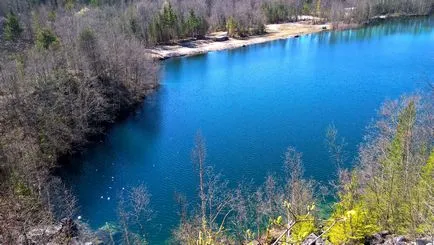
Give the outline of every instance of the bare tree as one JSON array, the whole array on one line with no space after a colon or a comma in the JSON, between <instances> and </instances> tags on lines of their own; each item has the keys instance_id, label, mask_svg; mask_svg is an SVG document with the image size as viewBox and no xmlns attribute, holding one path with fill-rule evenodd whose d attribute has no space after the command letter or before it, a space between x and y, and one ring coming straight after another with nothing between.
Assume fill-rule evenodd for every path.
<instances>
[{"instance_id":1,"label":"bare tree","mask_svg":"<svg viewBox=\"0 0 434 245\"><path fill-rule=\"evenodd\" d=\"M206 161L206 151L204 139L202 137L201 132L196 135L195 141L195 145L192 152L192 158L195 165L198 171L199 177L199 195L201 202L200 206L202 223L202 227L204 230L207 228L206 209L206 205L207 201L205 191L205 182L204 177L205 179L206 164L205 159Z\"/></svg>"},{"instance_id":2,"label":"bare tree","mask_svg":"<svg viewBox=\"0 0 434 245\"><path fill-rule=\"evenodd\" d=\"M345 164L347 160L347 153L345 152L345 148L347 144L344 138L339 138L338 130L337 129L334 124L330 124L327 128L326 133L326 142L325 142L328 149L328 152L335 166L337 173L338 178L344 169Z\"/></svg>"},{"instance_id":3,"label":"bare tree","mask_svg":"<svg viewBox=\"0 0 434 245\"><path fill-rule=\"evenodd\" d=\"M142 184L129 190L131 191L122 192L120 198L118 210L119 219L121 227L122 227L123 241L126 244L142 244L146 243L146 239L148 224L153 219L155 215L150 202L151 195L148 191L147 187Z\"/></svg>"}]
</instances>

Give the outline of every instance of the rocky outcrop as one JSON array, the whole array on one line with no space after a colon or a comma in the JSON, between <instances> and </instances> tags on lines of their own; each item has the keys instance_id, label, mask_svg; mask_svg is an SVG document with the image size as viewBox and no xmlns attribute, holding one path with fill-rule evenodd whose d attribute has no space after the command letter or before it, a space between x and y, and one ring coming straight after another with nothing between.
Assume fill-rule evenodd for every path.
<instances>
[{"instance_id":1,"label":"rocky outcrop","mask_svg":"<svg viewBox=\"0 0 434 245\"><path fill-rule=\"evenodd\" d=\"M47 225L35 228L34 228L28 232L25 236L21 236L19 241L23 244L39 244L42 242L46 242L50 241L60 234L60 233L62 229L62 225L58 224L60 225Z\"/></svg>"},{"instance_id":2,"label":"rocky outcrop","mask_svg":"<svg viewBox=\"0 0 434 245\"><path fill-rule=\"evenodd\" d=\"M434 245L434 237L423 237L415 239L410 239L409 237L396 235L388 231L381 231L371 236L367 237L362 241L359 240L360 244L371 245ZM303 242L296 244L305 245L334 245L321 235L319 235L312 233L305 238ZM276 242L277 237L282 234L282 230L272 230L268 234L275 239L272 242ZM250 241L246 244L251 245L268 244L264 243L265 239L261 242L257 240ZM287 244L281 241L277 241L276 245Z\"/></svg>"},{"instance_id":3,"label":"rocky outcrop","mask_svg":"<svg viewBox=\"0 0 434 245\"><path fill-rule=\"evenodd\" d=\"M83 241L83 237L88 237L86 236L82 236L82 230L79 224L71 219L65 218L60 221L59 223L51 225L43 225L38 227L34 227L26 233L20 236L18 243L20 245L40 245L38 244L57 245L64 244L66 243L72 245L91 245L95 243L88 241Z\"/></svg>"},{"instance_id":4,"label":"rocky outcrop","mask_svg":"<svg viewBox=\"0 0 434 245\"><path fill-rule=\"evenodd\" d=\"M366 238L365 243L365 244L370 245L377 245L381 244L388 245L433 245L434 243L434 238L430 238L428 237L415 239L412 240L404 236L398 236L394 235L387 231L383 231Z\"/></svg>"}]
</instances>

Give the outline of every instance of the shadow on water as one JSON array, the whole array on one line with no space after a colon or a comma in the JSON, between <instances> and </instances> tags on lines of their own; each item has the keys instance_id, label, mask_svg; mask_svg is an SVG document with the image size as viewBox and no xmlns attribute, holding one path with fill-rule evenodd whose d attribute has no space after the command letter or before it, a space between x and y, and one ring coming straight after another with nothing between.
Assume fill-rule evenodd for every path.
<instances>
[{"instance_id":1,"label":"shadow on water","mask_svg":"<svg viewBox=\"0 0 434 245\"><path fill-rule=\"evenodd\" d=\"M93 175L94 189L100 186L106 186L108 177L116 175L118 168L111 160L119 158L115 153L120 149L124 150L125 155L131 152L142 152L146 153L150 149L144 144L139 145L134 142L127 140L122 140L122 136L131 136L132 132L128 132L129 127L140 129L139 132L145 132L146 136L135 135L138 137L148 137L153 138L157 137L160 131L162 119L161 105L160 101L165 95L164 87L160 87L157 91L147 97L139 108L134 112L130 113L128 117L123 117L110 128L105 135L100 136L83 151L70 155L64 156L61 160L62 168L56 169L55 174L63 178L67 184L76 190L80 187L80 176L89 171L89 167L93 168L98 174ZM106 153L102 155L95 154L93 153L102 151ZM92 163L87 161L92 158Z\"/></svg>"}]
</instances>

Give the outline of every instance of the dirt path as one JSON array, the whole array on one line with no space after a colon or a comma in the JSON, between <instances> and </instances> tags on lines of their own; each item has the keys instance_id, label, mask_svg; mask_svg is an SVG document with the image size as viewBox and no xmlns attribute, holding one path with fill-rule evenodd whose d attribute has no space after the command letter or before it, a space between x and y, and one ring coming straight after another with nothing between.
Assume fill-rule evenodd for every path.
<instances>
[{"instance_id":1,"label":"dirt path","mask_svg":"<svg viewBox=\"0 0 434 245\"><path fill-rule=\"evenodd\" d=\"M272 24L266 25L267 34L259 36L253 36L246 39L238 39L230 38L225 41L213 41L212 39L192 41L179 45L162 45L151 49L147 49L153 56L159 59L165 59L173 57L185 56L189 56L206 53L212 51L232 49L254 44L262 43L275 40L304 35L306 34L320 32L324 30L329 30L331 27L330 23L321 25L311 24L311 21L301 21L296 23ZM215 37L223 37L227 34L224 32L220 32L218 33L212 33L208 36Z\"/></svg>"}]
</instances>

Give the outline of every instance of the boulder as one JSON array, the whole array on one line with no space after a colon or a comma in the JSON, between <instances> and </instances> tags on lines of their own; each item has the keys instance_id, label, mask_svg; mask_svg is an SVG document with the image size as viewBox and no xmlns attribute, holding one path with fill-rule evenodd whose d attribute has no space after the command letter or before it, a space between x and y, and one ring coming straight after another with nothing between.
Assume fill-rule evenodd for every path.
<instances>
[{"instance_id":1,"label":"boulder","mask_svg":"<svg viewBox=\"0 0 434 245\"><path fill-rule=\"evenodd\" d=\"M392 234L388 231L386 230L382 230L384 231L381 231L377 234L379 234L384 238L388 235Z\"/></svg>"},{"instance_id":2,"label":"boulder","mask_svg":"<svg viewBox=\"0 0 434 245\"><path fill-rule=\"evenodd\" d=\"M392 238L389 231L385 230L383 230L371 236L365 238L365 244L372 244L370 245L377 244L384 244L393 243ZM389 243L388 240L391 240Z\"/></svg>"},{"instance_id":3,"label":"boulder","mask_svg":"<svg viewBox=\"0 0 434 245\"><path fill-rule=\"evenodd\" d=\"M216 42L221 42L229 40L229 37L227 35L223 35L221 36L216 36L211 39Z\"/></svg>"},{"instance_id":4,"label":"boulder","mask_svg":"<svg viewBox=\"0 0 434 245\"><path fill-rule=\"evenodd\" d=\"M403 236L399 236L395 238L394 241L396 244L406 244L407 241L408 243L408 239Z\"/></svg>"},{"instance_id":5,"label":"boulder","mask_svg":"<svg viewBox=\"0 0 434 245\"><path fill-rule=\"evenodd\" d=\"M62 225L60 224L58 225L48 225L35 228L34 228L28 232L27 231L26 237L30 244L40 244L43 242L49 241L50 240L55 236L60 233L62 229Z\"/></svg>"},{"instance_id":6,"label":"boulder","mask_svg":"<svg viewBox=\"0 0 434 245\"><path fill-rule=\"evenodd\" d=\"M366 238L365 240L365 244L373 245L376 244L380 244L384 243L385 240L383 236L379 233L376 233L378 234L375 234L371 236Z\"/></svg>"},{"instance_id":7,"label":"boulder","mask_svg":"<svg viewBox=\"0 0 434 245\"><path fill-rule=\"evenodd\" d=\"M427 245L433 242L432 239L426 238L418 238L420 239L416 239L415 244L418 245Z\"/></svg>"},{"instance_id":8,"label":"boulder","mask_svg":"<svg viewBox=\"0 0 434 245\"><path fill-rule=\"evenodd\" d=\"M215 32L217 33L212 33L206 36L206 38L211 40L215 42L221 42L229 40L229 38L227 32Z\"/></svg>"},{"instance_id":9,"label":"boulder","mask_svg":"<svg viewBox=\"0 0 434 245\"><path fill-rule=\"evenodd\" d=\"M60 244L56 242L59 238L63 238L67 237L71 238L69 245L83 245L83 242L80 241L79 236L80 234L78 224L69 218L63 218L58 224L52 225L47 225L35 227L26 233L18 244L22 245L45 244L55 245Z\"/></svg>"},{"instance_id":10,"label":"boulder","mask_svg":"<svg viewBox=\"0 0 434 245\"><path fill-rule=\"evenodd\" d=\"M313 233L312 233L303 241L302 245L309 245L313 244L318 245L323 245L325 244L323 240Z\"/></svg>"}]
</instances>

